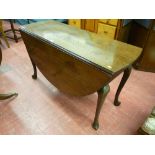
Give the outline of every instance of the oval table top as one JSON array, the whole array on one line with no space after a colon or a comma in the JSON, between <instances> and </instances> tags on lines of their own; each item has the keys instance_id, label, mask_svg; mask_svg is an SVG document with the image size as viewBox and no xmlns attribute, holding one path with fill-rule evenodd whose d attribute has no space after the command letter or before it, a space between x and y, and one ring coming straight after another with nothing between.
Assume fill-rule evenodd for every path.
<instances>
[{"instance_id":1,"label":"oval table top","mask_svg":"<svg viewBox=\"0 0 155 155\"><path fill-rule=\"evenodd\" d=\"M60 50L76 57L94 65L102 70L106 71L108 73L113 75L115 73L125 68L131 64L140 56L142 49L138 47L121 42L116 40L110 39L106 36L104 37L91 32L86 31L75 27L51 20L52 21L44 21L35 23L21 27L21 31L23 31L43 40L62 50Z\"/></svg>"}]
</instances>

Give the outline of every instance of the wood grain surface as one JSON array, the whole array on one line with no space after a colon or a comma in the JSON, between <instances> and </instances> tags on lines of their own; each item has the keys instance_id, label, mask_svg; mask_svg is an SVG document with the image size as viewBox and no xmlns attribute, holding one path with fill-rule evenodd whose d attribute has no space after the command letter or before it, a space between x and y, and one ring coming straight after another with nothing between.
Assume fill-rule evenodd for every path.
<instances>
[{"instance_id":1,"label":"wood grain surface","mask_svg":"<svg viewBox=\"0 0 155 155\"><path fill-rule=\"evenodd\" d=\"M83 30L77 28L72 26L57 22L53 21L43 21L45 22L41 22L28 25L24 26L21 30L30 35L39 39L41 39L55 46L60 49L64 48L63 49L63 51L77 57L77 58L82 59L105 71L106 71L111 74L113 74L121 69L126 67L130 64L131 64L138 58L141 53L142 49L125 43L102 36Z\"/></svg>"},{"instance_id":2,"label":"wood grain surface","mask_svg":"<svg viewBox=\"0 0 155 155\"><path fill-rule=\"evenodd\" d=\"M64 24L52 21L47 21L28 25L21 28L21 34L26 46L30 57L46 78L55 86L60 90L66 93L77 96L82 96L92 94L106 85L117 75L123 71L136 60L139 56L141 52L141 48L140 48L107 38L108 37L101 37L93 33L75 28Z\"/></svg>"}]
</instances>

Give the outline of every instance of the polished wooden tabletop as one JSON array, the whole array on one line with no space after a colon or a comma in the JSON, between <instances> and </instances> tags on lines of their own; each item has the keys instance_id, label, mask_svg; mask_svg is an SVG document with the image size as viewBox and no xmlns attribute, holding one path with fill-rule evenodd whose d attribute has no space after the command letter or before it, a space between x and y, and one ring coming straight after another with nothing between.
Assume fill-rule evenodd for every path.
<instances>
[{"instance_id":1,"label":"polished wooden tabletop","mask_svg":"<svg viewBox=\"0 0 155 155\"><path fill-rule=\"evenodd\" d=\"M25 31L31 35L38 37L43 40L51 44L52 44L63 51L80 59L89 63L93 64L99 68L111 74L113 74L117 72L131 64L140 56L142 49L116 40L110 39L106 37L100 36L94 33L79 29L75 27L54 21L50 20L52 21L47 21L39 22L28 25L21 27L22 31Z\"/></svg>"}]
</instances>

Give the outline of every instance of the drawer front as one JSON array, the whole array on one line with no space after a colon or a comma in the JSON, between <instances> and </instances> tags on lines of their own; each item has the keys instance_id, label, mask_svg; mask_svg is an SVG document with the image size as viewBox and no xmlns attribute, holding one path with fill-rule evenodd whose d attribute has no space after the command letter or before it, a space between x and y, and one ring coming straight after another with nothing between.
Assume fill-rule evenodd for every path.
<instances>
[{"instance_id":1,"label":"drawer front","mask_svg":"<svg viewBox=\"0 0 155 155\"><path fill-rule=\"evenodd\" d=\"M95 31L95 20L93 19L85 19L85 30L87 30L93 32Z\"/></svg>"},{"instance_id":2,"label":"drawer front","mask_svg":"<svg viewBox=\"0 0 155 155\"><path fill-rule=\"evenodd\" d=\"M104 24L100 23L98 25L98 32L96 33L103 35L105 35L113 39L115 38L116 27Z\"/></svg>"},{"instance_id":3,"label":"drawer front","mask_svg":"<svg viewBox=\"0 0 155 155\"><path fill-rule=\"evenodd\" d=\"M99 23L100 22L111 25L117 26L118 20L119 19L99 19Z\"/></svg>"},{"instance_id":4,"label":"drawer front","mask_svg":"<svg viewBox=\"0 0 155 155\"><path fill-rule=\"evenodd\" d=\"M81 28L81 19L69 19L69 25L75 26L76 27Z\"/></svg>"}]
</instances>

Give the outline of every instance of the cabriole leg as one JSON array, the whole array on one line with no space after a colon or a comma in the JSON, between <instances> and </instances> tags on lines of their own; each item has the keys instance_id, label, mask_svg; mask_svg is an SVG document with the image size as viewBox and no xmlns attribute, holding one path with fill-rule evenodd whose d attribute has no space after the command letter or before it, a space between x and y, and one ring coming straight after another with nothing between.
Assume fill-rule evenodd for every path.
<instances>
[{"instance_id":1,"label":"cabriole leg","mask_svg":"<svg viewBox=\"0 0 155 155\"><path fill-rule=\"evenodd\" d=\"M92 126L96 131L99 127L99 121L98 121L101 109L105 99L110 89L109 85L106 86L97 91L98 95L98 98L96 110L94 121L92 125Z\"/></svg>"},{"instance_id":2,"label":"cabriole leg","mask_svg":"<svg viewBox=\"0 0 155 155\"><path fill-rule=\"evenodd\" d=\"M30 58L31 62L33 67L34 73L32 76L33 79L37 79L37 69L35 64L31 57Z\"/></svg>"},{"instance_id":3,"label":"cabriole leg","mask_svg":"<svg viewBox=\"0 0 155 155\"><path fill-rule=\"evenodd\" d=\"M118 106L122 103L118 100L119 98L119 96L121 91L129 77L131 72L131 66L129 67L125 70L124 69L124 73L118 88L115 96L114 105L117 106Z\"/></svg>"}]
</instances>

